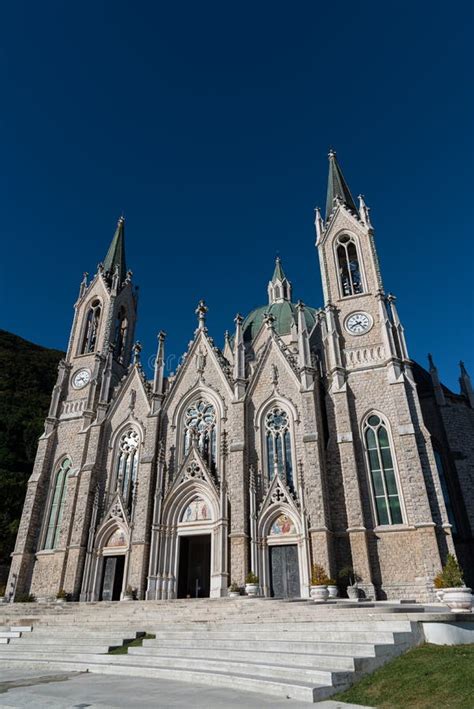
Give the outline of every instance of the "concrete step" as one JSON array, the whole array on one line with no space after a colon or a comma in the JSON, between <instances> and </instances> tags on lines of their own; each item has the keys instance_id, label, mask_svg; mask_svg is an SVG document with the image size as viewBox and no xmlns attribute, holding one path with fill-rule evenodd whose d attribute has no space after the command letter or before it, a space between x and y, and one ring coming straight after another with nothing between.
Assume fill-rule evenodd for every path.
<instances>
[{"instance_id":1,"label":"concrete step","mask_svg":"<svg viewBox=\"0 0 474 709\"><path fill-rule=\"evenodd\" d=\"M14 638L18 638L22 637L20 632L8 630L9 631L1 631L0 634L0 639L5 639L5 638L9 639Z\"/></svg>"},{"instance_id":2,"label":"concrete step","mask_svg":"<svg viewBox=\"0 0 474 709\"><path fill-rule=\"evenodd\" d=\"M32 635L19 638L12 642L15 646L19 643L25 646L31 647L36 646L63 645L72 644L76 645L85 644L108 644L114 646L122 645L124 642L128 642L136 639L136 634L120 635L115 635L103 633L74 635L70 634L63 635L52 633L45 635L34 633Z\"/></svg>"},{"instance_id":3,"label":"concrete step","mask_svg":"<svg viewBox=\"0 0 474 709\"><path fill-rule=\"evenodd\" d=\"M74 660L57 660L53 658L40 661L35 660L35 664L46 667L51 671L89 671L95 673L114 675L118 674L122 675L152 678L164 678L200 684L238 689L243 691L263 693L275 696L295 699L308 702L321 701L331 695L336 689L331 685L319 685L307 682L278 680L271 677L259 677L236 673L223 673L216 671L201 671L197 669L188 669L161 667L140 667L124 662L125 656L109 656L105 663L97 659L81 662Z\"/></svg>"},{"instance_id":4,"label":"concrete step","mask_svg":"<svg viewBox=\"0 0 474 709\"><path fill-rule=\"evenodd\" d=\"M323 642L303 640L299 641L281 641L213 640L208 640L204 643L197 640L188 640L187 647L193 648L200 648L203 655L210 649L230 650L235 649L251 649L256 653L263 651L272 651L276 653L284 653L288 652L318 654L344 655L349 656L374 656L378 647L382 648L386 646L377 646L367 643ZM155 640L143 640L143 647L153 647L159 645L174 649L182 647L183 643L178 640L159 641Z\"/></svg>"},{"instance_id":5,"label":"concrete step","mask_svg":"<svg viewBox=\"0 0 474 709\"><path fill-rule=\"evenodd\" d=\"M347 671L351 672L361 667L363 658L357 658L347 655L314 654L306 653L286 653L282 655L272 652L260 651L256 654L254 649L242 649L222 650L205 648L205 659L224 660L231 660L249 662L255 661L285 666L310 667L332 671ZM202 649L183 647L178 649L165 646L147 647L140 646L138 647L131 647L127 650L129 655L135 655L155 657L167 657L179 655L179 657L191 659L199 663L203 657Z\"/></svg>"},{"instance_id":6,"label":"concrete step","mask_svg":"<svg viewBox=\"0 0 474 709\"><path fill-rule=\"evenodd\" d=\"M222 672L252 674L256 676L264 676L277 678L296 679L319 684L328 684L339 685L349 681L353 668L347 670L327 669L311 665L306 667L295 665L289 663L281 664L265 661L259 656L248 654L246 661L231 657L221 658L208 657L206 652L206 659L185 657L177 654L173 655L153 655L142 653L130 653L131 650L140 648L130 648L127 663L137 666L162 667L170 667L187 669L197 667L204 670L217 670Z\"/></svg>"},{"instance_id":7,"label":"concrete step","mask_svg":"<svg viewBox=\"0 0 474 709\"><path fill-rule=\"evenodd\" d=\"M15 655L17 652L30 654L31 656L44 654L65 655L76 653L99 654L107 654L112 647L117 647L109 644L94 644L90 643L78 644L51 644L47 646L42 644L34 645L27 645L20 642L16 644L10 643L7 645L0 645L0 657L5 658Z\"/></svg>"},{"instance_id":8,"label":"concrete step","mask_svg":"<svg viewBox=\"0 0 474 709\"><path fill-rule=\"evenodd\" d=\"M399 642L405 642L410 638L410 633L396 633L378 630L370 631L334 630L308 632L303 635L301 631L284 631L280 632L256 628L252 630L210 630L204 631L198 630L194 631L170 630L164 631L159 628L156 632L157 642L172 640L177 640L185 645L191 640L197 640L205 647L209 640L235 640L240 642L249 641L272 641L277 640L281 642L294 641L301 641L302 637L308 640L323 642L341 642L387 644L395 644Z\"/></svg>"}]
</instances>

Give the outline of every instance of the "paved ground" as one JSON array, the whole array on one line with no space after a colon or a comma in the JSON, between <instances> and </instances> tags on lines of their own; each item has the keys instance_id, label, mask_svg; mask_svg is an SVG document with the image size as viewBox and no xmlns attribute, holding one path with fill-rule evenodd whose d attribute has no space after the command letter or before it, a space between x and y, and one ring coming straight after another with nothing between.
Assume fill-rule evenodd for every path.
<instances>
[{"instance_id":1,"label":"paved ground","mask_svg":"<svg viewBox=\"0 0 474 709\"><path fill-rule=\"evenodd\" d=\"M139 705L141 709L156 708L165 709L194 707L193 709L259 709L308 709L311 705L320 709L355 709L356 705L327 701L313 705L292 700L282 700L264 695L174 681L112 676L84 673L55 673L27 666L19 667L17 663L2 663L0 670L0 707L6 708L63 709L117 709Z\"/></svg>"}]
</instances>

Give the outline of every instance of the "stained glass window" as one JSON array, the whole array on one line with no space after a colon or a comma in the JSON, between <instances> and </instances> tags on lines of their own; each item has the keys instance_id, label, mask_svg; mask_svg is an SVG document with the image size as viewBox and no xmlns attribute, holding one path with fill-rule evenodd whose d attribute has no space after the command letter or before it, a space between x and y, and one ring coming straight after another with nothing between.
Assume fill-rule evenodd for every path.
<instances>
[{"instance_id":1,"label":"stained glass window","mask_svg":"<svg viewBox=\"0 0 474 709\"><path fill-rule=\"evenodd\" d=\"M59 541L59 537L61 529L61 525L66 496L67 486L67 480L71 467L71 461L67 457L61 464L55 476L54 487L49 515L44 549L52 549L56 548Z\"/></svg>"},{"instance_id":2,"label":"stained glass window","mask_svg":"<svg viewBox=\"0 0 474 709\"><path fill-rule=\"evenodd\" d=\"M116 465L117 475L117 489L121 492L123 501L130 513L131 509L133 494L137 478L138 460L139 434L135 429L130 428L120 437L118 452L118 457Z\"/></svg>"},{"instance_id":3,"label":"stained glass window","mask_svg":"<svg viewBox=\"0 0 474 709\"><path fill-rule=\"evenodd\" d=\"M216 415L214 407L212 404L203 399L198 399L189 406L184 415L184 455L188 453L194 437L198 449L211 470L214 470L216 466Z\"/></svg>"},{"instance_id":4,"label":"stained glass window","mask_svg":"<svg viewBox=\"0 0 474 709\"><path fill-rule=\"evenodd\" d=\"M269 479L273 479L276 469L280 475L285 480L290 487L293 485L293 468L291 444L290 421L288 413L280 407L275 406L266 413L265 420L266 449L267 455L267 470Z\"/></svg>"},{"instance_id":5,"label":"stained glass window","mask_svg":"<svg viewBox=\"0 0 474 709\"><path fill-rule=\"evenodd\" d=\"M375 502L377 524L384 525L401 524L403 521L397 482L388 432L385 422L377 414L372 414L367 419L364 432L368 462L370 471L372 488Z\"/></svg>"}]
</instances>

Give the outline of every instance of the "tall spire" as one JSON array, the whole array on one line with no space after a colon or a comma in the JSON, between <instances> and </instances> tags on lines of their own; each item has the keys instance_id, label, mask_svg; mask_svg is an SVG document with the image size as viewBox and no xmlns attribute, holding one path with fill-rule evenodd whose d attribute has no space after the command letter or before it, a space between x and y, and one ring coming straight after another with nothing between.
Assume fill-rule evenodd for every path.
<instances>
[{"instance_id":1,"label":"tall spire","mask_svg":"<svg viewBox=\"0 0 474 709\"><path fill-rule=\"evenodd\" d=\"M358 211L348 186L345 180L336 158L336 153L331 149L328 155L329 159L329 169L327 193L326 208L326 221L333 210L334 204L334 199L338 199L353 212L357 213Z\"/></svg>"},{"instance_id":2,"label":"tall spire","mask_svg":"<svg viewBox=\"0 0 474 709\"><path fill-rule=\"evenodd\" d=\"M291 300L291 284L286 277L284 273L280 257L278 255L276 259L274 271L272 278L268 285L268 290L269 304L286 300Z\"/></svg>"},{"instance_id":3,"label":"tall spire","mask_svg":"<svg viewBox=\"0 0 474 709\"><path fill-rule=\"evenodd\" d=\"M116 230L106 256L103 263L104 271L109 273L112 277L117 269L120 285L125 280L127 272L126 269L125 250L124 235L124 218L122 215L118 221Z\"/></svg>"}]
</instances>

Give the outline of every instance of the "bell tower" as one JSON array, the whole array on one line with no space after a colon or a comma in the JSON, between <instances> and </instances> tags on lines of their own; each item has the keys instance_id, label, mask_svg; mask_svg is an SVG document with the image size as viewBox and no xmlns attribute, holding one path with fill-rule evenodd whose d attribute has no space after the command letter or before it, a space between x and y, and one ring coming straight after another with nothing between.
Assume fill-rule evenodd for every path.
<instances>
[{"instance_id":1,"label":"bell tower","mask_svg":"<svg viewBox=\"0 0 474 709\"><path fill-rule=\"evenodd\" d=\"M372 595L380 581L378 568L373 566L374 555L389 556L391 533L397 530L406 534L406 545L422 544L428 553L416 560L420 584L428 584L441 563L436 534L443 539L443 552L451 543L444 530L447 518L438 483L433 475L435 464L428 433L423 422L402 325L399 319L394 296L385 294L375 245L369 209L361 195L357 207L334 152L329 152L329 171L325 217L316 209L316 247L318 251L325 303L321 321L330 434L327 447L329 466L340 469L343 495L340 505L334 505L332 512L333 531L346 541L339 546L339 566L350 565L361 579L365 594ZM384 589L398 581L388 574L384 580ZM399 575L409 560L400 555ZM338 493L336 487L331 494L335 500ZM416 530L417 539L412 537L410 530ZM376 435L382 443L374 443Z\"/></svg>"},{"instance_id":2,"label":"bell tower","mask_svg":"<svg viewBox=\"0 0 474 709\"><path fill-rule=\"evenodd\" d=\"M409 363L402 327L398 320L393 296L385 297L369 211L361 194L358 199L360 204L357 208L333 149L329 153L329 170L325 220L316 209L316 246L318 250L326 311L332 313L328 320L336 318L338 334L337 351L332 366L350 368L364 360L367 365L387 365L391 382L400 378L402 362Z\"/></svg>"},{"instance_id":3,"label":"bell tower","mask_svg":"<svg viewBox=\"0 0 474 709\"><path fill-rule=\"evenodd\" d=\"M137 310L137 297L132 285L132 273L126 269L125 245L125 222L122 216L118 221L116 229L103 263L99 263L95 277L88 283L88 274L84 274L75 308L75 313L65 362L71 368L70 386L74 392L83 389L97 376L98 364L107 360L113 379L118 380L125 372L131 360L133 341Z\"/></svg>"}]
</instances>

